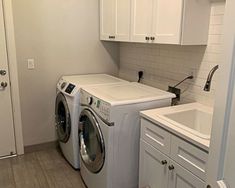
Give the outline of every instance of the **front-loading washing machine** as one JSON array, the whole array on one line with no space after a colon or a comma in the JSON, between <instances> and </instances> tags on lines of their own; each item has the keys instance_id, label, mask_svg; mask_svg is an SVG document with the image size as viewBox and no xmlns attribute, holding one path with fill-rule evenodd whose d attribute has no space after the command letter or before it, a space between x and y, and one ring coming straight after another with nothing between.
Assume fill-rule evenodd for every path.
<instances>
[{"instance_id":1,"label":"front-loading washing machine","mask_svg":"<svg viewBox=\"0 0 235 188\"><path fill-rule=\"evenodd\" d=\"M57 92L55 108L55 116L56 130L58 137L60 147L62 152L64 156L71 165L77 170L80 166L79 158L78 139L78 123L80 112L80 107L79 103L80 99L80 89L84 86L100 85L120 83L121 82L127 82L123 80L106 74L91 74L89 75L83 75L63 76L59 81L57 85Z\"/></svg>"},{"instance_id":2,"label":"front-loading washing machine","mask_svg":"<svg viewBox=\"0 0 235 188\"><path fill-rule=\"evenodd\" d=\"M138 188L138 183L139 146L140 134L140 122L139 111L159 107L171 106L171 101L175 96L174 94L144 85L137 83L120 83L122 84L109 85L97 87L84 87L81 92L81 109L82 109L79 120L79 147L81 162L81 175L88 188Z\"/></svg>"}]
</instances>

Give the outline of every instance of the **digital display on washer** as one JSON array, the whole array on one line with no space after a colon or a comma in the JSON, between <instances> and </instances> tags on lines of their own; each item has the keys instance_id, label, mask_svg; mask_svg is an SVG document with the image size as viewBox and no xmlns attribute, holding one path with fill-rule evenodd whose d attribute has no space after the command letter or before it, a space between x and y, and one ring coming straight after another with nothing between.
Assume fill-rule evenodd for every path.
<instances>
[{"instance_id":1,"label":"digital display on washer","mask_svg":"<svg viewBox=\"0 0 235 188\"><path fill-rule=\"evenodd\" d=\"M75 87L75 85L71 84L69 84L66 89L65 92L69 94L71 94L73 90Z\"/></svg>"}]
</instances>

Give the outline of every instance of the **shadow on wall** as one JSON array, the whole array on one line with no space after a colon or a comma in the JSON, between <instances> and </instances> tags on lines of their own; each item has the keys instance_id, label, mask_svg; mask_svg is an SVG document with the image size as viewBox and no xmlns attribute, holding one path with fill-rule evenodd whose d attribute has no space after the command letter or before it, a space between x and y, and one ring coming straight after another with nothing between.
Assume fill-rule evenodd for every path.
<instances>
[{"instance_id":1,"label":"shadow on wall","mask_svg":"<svg viewBox=\"0 0 235 188\"><path fill-rule=\"evenodd\" d=\"M114 64L115 63L119 68L120 56L119 43L115 42L101 41L102 44L112 59ZM113 49L114 47L114 45L116 49L115 50Z\"/></svg>"}]
</instances>

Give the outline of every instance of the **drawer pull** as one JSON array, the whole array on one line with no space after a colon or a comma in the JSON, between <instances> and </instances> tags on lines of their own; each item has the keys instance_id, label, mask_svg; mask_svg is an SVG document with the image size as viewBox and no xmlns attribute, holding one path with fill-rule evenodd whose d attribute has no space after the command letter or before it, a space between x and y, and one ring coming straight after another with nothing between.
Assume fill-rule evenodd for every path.
<instances>
[{"instance_id":1,"label":"drawer pull","mask_svg":"<svg viewBox=\"0 0 235 188\"><path fill-rule=\"evenodd\" d=\"M174 170L175 167L172 165L171 165L167 168L171 171Z\"/></svg>"},{"instance_id":2,"label":"drawer pull","mask_svg":"<svg viewBox=\"0 0 235 188\"><path fill-rule=\"evenodd\" d=\"M161 163L162 165L166 165L167 163L167 161L166 160L162 160Z\"/></svg>"},{"instance_id":3,"label":"drawer pull","mask_svg":"<svg viewBox=\"0 0 235 188\"><path fill-rule=\"evenodd\" d=\"M151 39L149 37L145 37L145 38L147 41Z\"/></svg>"}]
</instances>

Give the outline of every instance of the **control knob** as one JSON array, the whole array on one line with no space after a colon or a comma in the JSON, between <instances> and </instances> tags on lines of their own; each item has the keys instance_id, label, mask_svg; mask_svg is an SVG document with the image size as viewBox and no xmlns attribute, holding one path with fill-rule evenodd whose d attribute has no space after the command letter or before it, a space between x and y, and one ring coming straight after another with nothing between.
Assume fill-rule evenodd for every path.
<instances>
[{"instance_id":1,"label":"control knob","mask_svg":"<svg viewBox=\"0 0 235 188\"><path fill-rule=\"evenodd\" d=\"M65 89L63 88L65 87L67 83L65 82L64 81L61 85L61 89Z\"/></svg>"},{"instance_id":2,"label":"control knob","mask_svg":"<svg viewBox=\"0 0 235 188\"><path fill-rule=\"evenodd\" d=\"M88 97L87 99L87 103L90 105L92 105L93 101L93 98L92 97Z\"/></svg>"}]
</instances>

